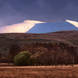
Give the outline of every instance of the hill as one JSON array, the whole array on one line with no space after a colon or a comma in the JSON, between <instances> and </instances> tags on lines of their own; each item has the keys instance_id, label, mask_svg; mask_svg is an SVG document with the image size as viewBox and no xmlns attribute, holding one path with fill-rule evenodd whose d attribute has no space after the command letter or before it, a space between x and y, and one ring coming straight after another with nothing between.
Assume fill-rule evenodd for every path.
<instances>
[{"instance_id":1,"label":"hill","mask_svg":"<svg viewBox=\"0 0 78 78\"><path fill-rule=\"evenodd\" d=\"M68 21L64 22L51 22L43 23L35 24L35 26L34 26L27 32L25 33L44 33L55 32L61 31L65 31L69 30L67 31L74 30L78 30L78 27ZM74 21L73 23L75 23Z\"/></svg>"},{"instance_id":2,"label":"hill","mask_svg":"<svg viewBox=\"0 0 78 78\"><path fill-rule=\"evenodd\" d=\"M53 33L39 34L32 34L18 33L20 34L16 33L12 33L0 34L0 62L3 62L12 61L12 60L15 55L21 51L27 50L32 53L32 54L31 58L32 57L38 60L37 62L36 60L36 64L46 65L59 64L78 64L78 31L62 31Z\"/></svg>"}]
</instances>

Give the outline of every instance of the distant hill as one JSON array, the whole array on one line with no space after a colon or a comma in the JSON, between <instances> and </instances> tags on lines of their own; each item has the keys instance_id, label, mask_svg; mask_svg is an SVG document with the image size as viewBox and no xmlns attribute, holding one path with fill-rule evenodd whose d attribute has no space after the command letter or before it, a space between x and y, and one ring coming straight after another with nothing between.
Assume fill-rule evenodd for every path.
<instances>
[{"instance_id":1,"label":"distant hill","mask_svg":"<svg viewBox=\"0 0 78 78\"><path fill-rule=\"evenodd\" d=\"M57 22L51 23L53 22L49 22L47 23L43 23L37 24L27 32L25 33L46 33L53 32L62 31L66 31L69 30L67 31L74 30L78 30L78 28L71 24L67 22Z\"/></svg>"},{"instance_id":2,"label":"distant hill","mask_svg":"<svg viewBox=\"0 0 78 78\"><path fill-rule=\"evenodd\" d=\"M12 33L0 34L0 60L1 58L0 62L3 60L1 59L5 59L5 58L9 60L10 61L12 61L13 57L18 53L21 51L27 50L28 51L32 53L32 57L38 59L39 63L42 65L58 64L74 64L72 63L78 64L78 31L62 31L58 32L51 33L41 34L33 34L17 33Z\"/></svg>"}]
</instances>

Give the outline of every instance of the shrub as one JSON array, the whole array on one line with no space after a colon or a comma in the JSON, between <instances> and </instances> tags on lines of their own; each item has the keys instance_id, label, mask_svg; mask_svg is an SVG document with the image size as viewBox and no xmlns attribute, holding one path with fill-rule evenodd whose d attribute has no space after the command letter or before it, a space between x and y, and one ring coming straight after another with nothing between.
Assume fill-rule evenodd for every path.
<instances>
[{"instance_id":1,"label":"shrub","mask_svg":"<svg viewBox=\"0 0 78 78\"><path fill-rule=\"evenodd\" d=\"M31 53L27 52L29 51L24 51L22 52L21 52L14 57L14 64L17 65L21 66L30 65L31 63L31 58L30 60Z\"/></svg>"}]
</instances>

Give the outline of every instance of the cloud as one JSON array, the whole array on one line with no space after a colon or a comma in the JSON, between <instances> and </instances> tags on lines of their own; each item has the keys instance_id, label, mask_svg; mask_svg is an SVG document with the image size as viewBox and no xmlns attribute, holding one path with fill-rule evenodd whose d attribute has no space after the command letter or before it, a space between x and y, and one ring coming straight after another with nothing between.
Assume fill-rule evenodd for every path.
<instances>
[{"instance_id":1,"label":"cloud","mask_svg":"<svg viewBox=\"0 0 78 78\"><path fill-rule=\"evenodd\" d=\"M0 33L24 33L28 31L33 27L36 26L34 25L40 23L44 23L44 22L32 20L25 20L25 21L20 23L6 26L0 27Z\"/></svg>"},{"instance_id":2,"label":"cloud","mask_svg":"<svg viewBox=\"0 0 78 78\"><path fill-rule=\"evenodd\" d=\"M25 33L35 26L36 24L43 23L47 23L45 22L33 20L24 20L26 21L16 24L14 24L5 26L1 26L0 29L0 33ZM78 28L78 22L76 21L69 20L65 20L65 22L67 22L73 25Z\"/></svg>"},{"instance_id":3,"label":"cloud","mask_svg":"<svg viewBox=\"0 0 78 78\"><path fill-rule=\"evenodd\" d=\"M0 0L0 20L2 21L2 25L1 23L0 26L8 24L13 24L21 22L25 21L23 20L28 20L28 19L32 20L47 21L53 21L51 20L59 21L59 20L63 21L67 19L76 20L78 21L78 9L77 11L78 7L78 0Z\"/></svg>"},{"instance_id":4,"label":"cloud","mask_svg":"<svg viewBox=\"0 0 78 78\"><path fill-rule=\"evenodd\" d=\"M65 21L73 25L78 28L78 22L70 20L67 20Z\"/></svg>"}]
</instances>

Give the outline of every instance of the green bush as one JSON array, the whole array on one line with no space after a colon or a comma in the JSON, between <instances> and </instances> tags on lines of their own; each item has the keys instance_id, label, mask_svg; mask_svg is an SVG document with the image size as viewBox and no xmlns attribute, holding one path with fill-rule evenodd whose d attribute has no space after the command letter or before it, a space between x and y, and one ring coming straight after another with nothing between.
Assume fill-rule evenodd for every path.
<instances>
[{"instance_id":1,"label":"green bush","mask_svg":"<svg viewBox=\"0 0 78 78\"><path fill-rule=\"evenodd\" d=\"M14 57L14 64L17 65L21 66L30 65L31 63L31 58L30 57L31 55L32 54L27 51L22 51L24 52L21 52Z\"/></svg>"}]
</instances>

